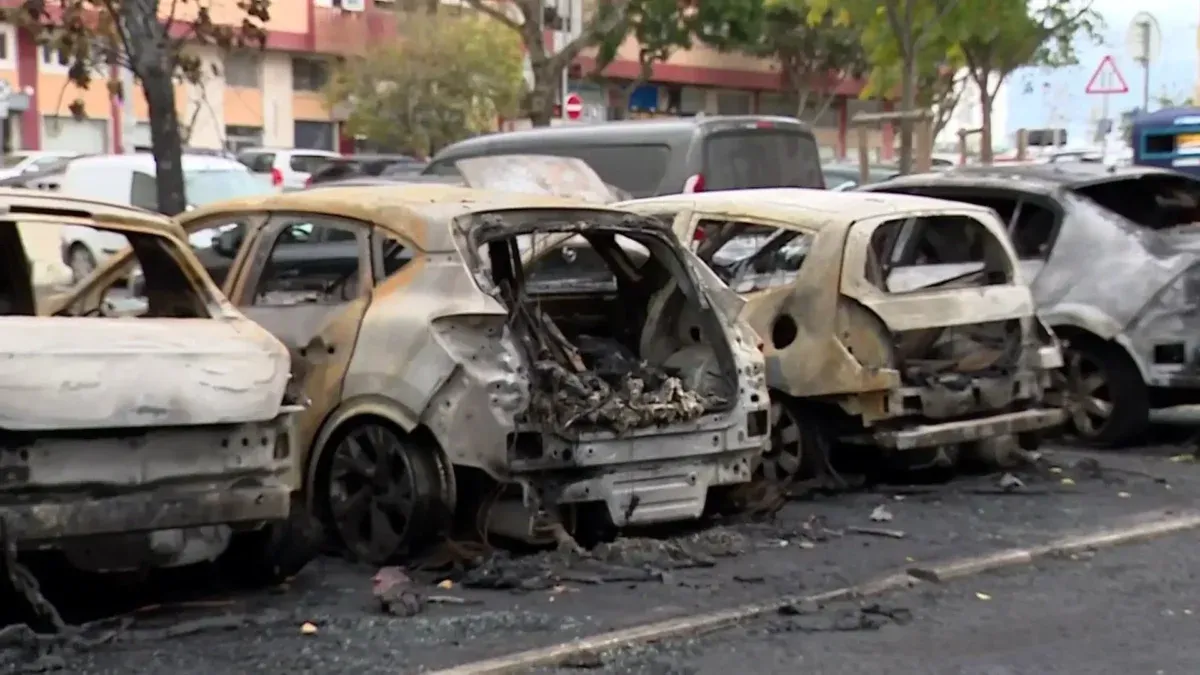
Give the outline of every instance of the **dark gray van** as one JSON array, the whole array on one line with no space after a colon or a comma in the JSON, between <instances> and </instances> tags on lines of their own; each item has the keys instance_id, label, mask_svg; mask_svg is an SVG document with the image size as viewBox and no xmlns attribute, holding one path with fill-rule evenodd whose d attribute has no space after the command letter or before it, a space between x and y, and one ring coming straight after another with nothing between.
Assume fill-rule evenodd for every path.
<instances>
[{"instance_id":1,"label":"dark gray van","mask_svg":"<svg viewBox=\"0 0 1200 675\"><path fill-rule=\"evenodd\" d=\"M639 198L666 194L734 189L786 187L824 188L818 146L810 128L792 117L756 116L702 116L687 118L610 122L601 124L562 126L492 134L465 140L442 149L430 162L423 174L458 176L457 160L483 156L526 154L568 156L583 160L606 182Z\"/></svg>"}]
</instances>

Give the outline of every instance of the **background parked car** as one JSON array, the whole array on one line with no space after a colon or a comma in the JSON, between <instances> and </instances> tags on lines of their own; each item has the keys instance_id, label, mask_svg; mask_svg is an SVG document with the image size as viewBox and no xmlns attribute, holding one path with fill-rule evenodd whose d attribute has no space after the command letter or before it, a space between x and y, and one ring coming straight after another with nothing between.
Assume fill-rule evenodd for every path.
<instances>
[{"instance_id":1,"label":"background parked car","mask_svg":"<svg viewBox=\"0 0 1200 675\"><path fill-rule=\"evenodd\" d=\"M75 158L61 165L58 170L29 177L23 186L53 191L67 196L100 200L157 211L157 187L154 158L148 154L96 155ZM212 156L183 155L185 196L189 209L227 199L271 192L272 188L237 161ZM88 275L99 263L127 245L126 239L120 234L77 225L63 225L60 231L62 261L71 269L72 278L77 281Z\"/></svg>"},{"instance_id":2,"label":"background parked car","mask_svg":"<svg viewBox=\"0 0 1200 675\"><path fill-rule=\"evenodd\" d=\"M332 161L342 157L339 153L320 150L296 149L248 148L238 152L237 159L253 172L267 178L273 187L286 191L304 189L311 175Z\"/></svg>"},{"instance_id":3,"label":"background parked car","mask_svg":"<svg viewBox=\"0 0 1200 675\"><path fill-rule=\"evenodd\" d=\"M486 135L452 144L435 155L423 173L457 176L456 162L466 158L525 154L573 157L585 161L602 180L636 197L719 190L779 187L824 188L818 145L809 127L794 118L750 115L746 116L710 116L664 120L625 121L594 125L552 127Z\"/></svg>"},{"instance_id":4,"label":"background parked car","mask_svg":"<svg viewBox=\"0 0 1200 675\"><path fill-rule=\"evenodd\" d=\"M308 186L334 180L356 176L405 175L419 174L425 167L426 163L410 156L394 154L360 154L342 157L331 161L310 176L308 180Z\"/></svg>"},{"instance_id":5,"label":"background parked car","mask_svg":"<svg viewBox=\"0 0 1200 675\"><path fill-rule=\"evenodd\" d=\"M66 159L78 156L79 153L60 151L34 151L18 151L5 156L0 171L0 179L41 172L49 169L59 164Z\"/></svg>"},{"instance_id":6,"label":"background parked car","mask_svg":"<svg viewBox=\"0 0 1200 675\"><path fill-rule=\"evenodd\" d=\"M861 176L858 165L844 164L829 164L822 168L827 186L832 190L841 191L853 189L859 185ZM869 174L869 183L879 182L897 176L899 171L896 167L884 166L872 166L868 168Z\"/></svg>"}]
</instances>

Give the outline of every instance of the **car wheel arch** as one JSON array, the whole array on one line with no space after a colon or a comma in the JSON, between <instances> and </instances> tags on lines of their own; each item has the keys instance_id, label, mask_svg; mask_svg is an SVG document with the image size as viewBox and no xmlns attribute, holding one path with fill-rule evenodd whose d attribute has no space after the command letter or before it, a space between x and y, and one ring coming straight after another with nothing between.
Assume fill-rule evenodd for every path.
<instances>
[{"instance_id":1,"label":"car wheel arch","mask_svg":"<svg viewBox=\"0 0 1200 675\"><path fill-rule=\"evenodd\" d=\"M443 493L447 506L453 509L456 502L456 487L453 468L441 444L431 430L416 420L400 406L388 398L377 395L364 395L343 402L327 415L319 428L303 465L303 486L306 504L313 514L318 505L314 500L314 489L322 460L332 448L339 435L356 424L372 420L389 425L402 438L422 439L425 446L432 448L443 482Z\"/></svg>"}]
</instances>

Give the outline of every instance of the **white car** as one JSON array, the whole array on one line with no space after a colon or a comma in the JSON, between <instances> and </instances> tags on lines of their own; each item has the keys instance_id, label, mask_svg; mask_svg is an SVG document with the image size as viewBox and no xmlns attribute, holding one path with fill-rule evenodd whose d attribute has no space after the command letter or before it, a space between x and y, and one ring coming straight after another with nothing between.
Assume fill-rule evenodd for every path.
<instances>
[{"instance_id":1,"label":"white car","mask_svg":"<svg viewBox=\"0 0 1200 675\"><path fill-rule=\"evenodd\" d=\"M306 188L311 175L322 168L332 160L343 157L339 153L321 150L298 149L248 148L239 152L237 159L253 172L269 179L272 186L283 191L300 190Z\"/></svg>"},{"instance_id":2,"label":"white car","mask_svg":"<svg viewBox=\"0 0 1200 675\"><path fill-rule=\"evenodd\" d=\"M78 156L80 153L64 151L18 151L4 156L0 169L0 179L10 178L24 174L31 174L46 170L67 159Z\"/></svg>"},{"instance_id":3,"label":"white car","mask_svg":"<svg viewBox=\"0 0 1200 675\"><path fill-rule=\"evenodd\" d=\"M154 158L149 154L103 155L81 157L66 164L62 172L49 177L40 177L33 186L54 190L70 197L86 198L133 206L152 211L157 211L157 189ZM207 155L183 155L185 195L189 209L224 200L273 192L270 185L254 175L238 161ZM78 282L88 275L100 263L127 245L124 235L77 225L64 225L60 232L62 261L70 268L73 281Z\"/></svg>"}]
</instances>

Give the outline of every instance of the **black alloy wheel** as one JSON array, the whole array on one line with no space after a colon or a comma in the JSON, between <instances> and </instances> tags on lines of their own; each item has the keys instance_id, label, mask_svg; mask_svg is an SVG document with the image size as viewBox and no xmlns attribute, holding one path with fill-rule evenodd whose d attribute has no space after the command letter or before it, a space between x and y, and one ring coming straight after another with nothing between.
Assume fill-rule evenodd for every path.
<instances>
[{"instance_id":1,"label":"black alloy wheel","mask_svg":"<svg viewBox=\"0 0 1200 675\"><path fill-rule=\"evenodd\" d=\"M435 510L441 502L441 479L432 451L401 437L389 426L373 422L366 422L352 427L337 443L328 459L327 486L329 523L348 551L358 559L377 565L382 565L425 544L436 531Z\"/></svg>"}]
</instances>

